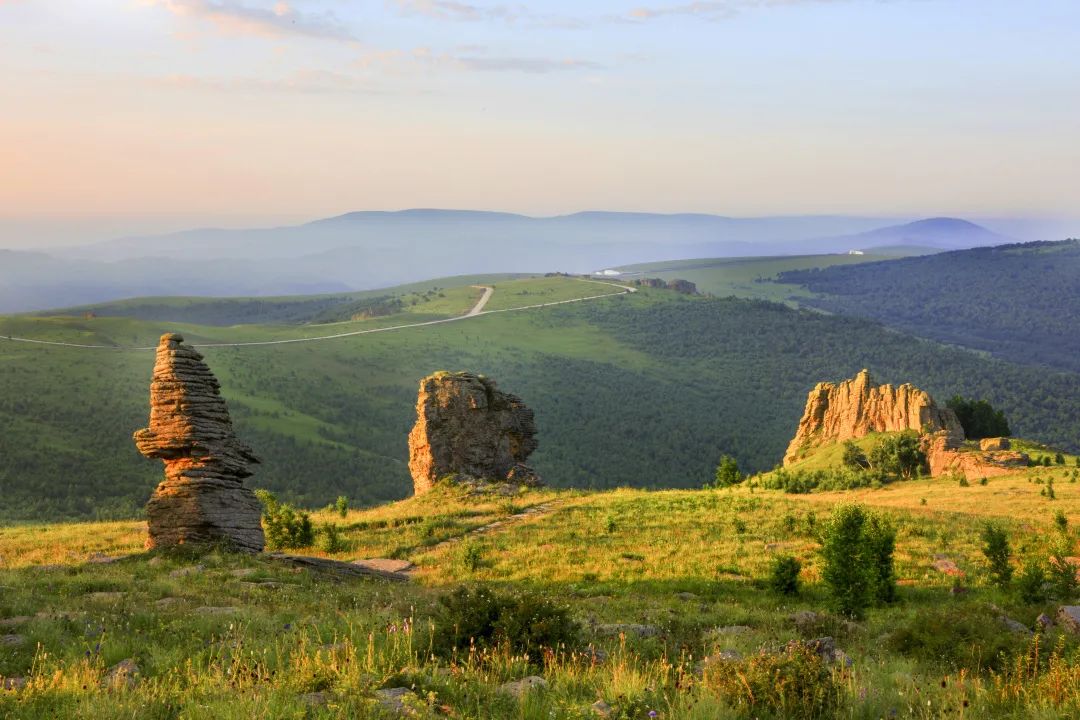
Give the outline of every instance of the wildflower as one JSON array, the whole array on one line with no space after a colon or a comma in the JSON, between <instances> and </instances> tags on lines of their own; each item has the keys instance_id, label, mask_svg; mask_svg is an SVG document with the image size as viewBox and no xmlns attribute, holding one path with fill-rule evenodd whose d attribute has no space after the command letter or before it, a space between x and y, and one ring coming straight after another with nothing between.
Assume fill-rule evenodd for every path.
<instances>
[{"instance_id":1,"label":"wildflower","mask_svg":"<svg viewBox=\"0 0 1080 720\"><path fill-rule=\"evenodd\" d=\"M658 717L658 713L654 710L650 710L647 717L654 718Z\"/></svg>"}]
</instances>

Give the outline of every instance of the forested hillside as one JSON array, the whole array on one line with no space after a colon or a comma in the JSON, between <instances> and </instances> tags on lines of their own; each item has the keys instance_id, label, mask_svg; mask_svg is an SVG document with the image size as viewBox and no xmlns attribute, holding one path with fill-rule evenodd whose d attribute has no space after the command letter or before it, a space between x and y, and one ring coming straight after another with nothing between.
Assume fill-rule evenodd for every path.
<instances>
[{"instance_id":1,"label":"forested hillside","mask_svg":"<svg viewBox=\"0 0 1080 720\"><path fill-rule=\"evenodd\" d=\"M1080 372L1080 247L1080 240L1003 245L883 262L782 272L778 281L800 286L821 296L799 299L803 304L838 313L877 319L910 333L989 352L1008 360Z\"/></svg>"},{"instance_id":2,"label":"forested hillside","mask_svg":"<svg viewBox=\"0 0 1080 720\"><path fill-rule=\"evenodd\" d=\"M551 485L585 487L697 487L708 481L721 453L733 454L747 470L767 469L778 462L796 426L807 392L817 381L842 379L868 366L881 381L910 381L942 398L958 393L987 399L1006 412L1016 434L1073 447L1080 432L1075 400L1080 394L1080 377L997 361L896 333L869 321L798 311L767 302L683 297L666 291L640 290L636 295L515 313L497 313L460 322L314 343L205 349L207 361L220 378L240 433L264 460L251 482L306 505L322 505L342 493L363 504L403 497L411 487L405 463L418 379L438 369L466 369L487 374L535 408L541 446L531 462ZM161 473L160 464L140 458L131 441L131 432L145 425L153 353L35 346L0 341L0 497L0 518L15 519L137 515ZM51 337L152 345L169 324L103 318L93 319L20 319L17 326L24 335L36 324ZM191 342L221 341L234 329L180 327ZM16 322L0 319L0 337Z\"/></svg>"}]
</instances>

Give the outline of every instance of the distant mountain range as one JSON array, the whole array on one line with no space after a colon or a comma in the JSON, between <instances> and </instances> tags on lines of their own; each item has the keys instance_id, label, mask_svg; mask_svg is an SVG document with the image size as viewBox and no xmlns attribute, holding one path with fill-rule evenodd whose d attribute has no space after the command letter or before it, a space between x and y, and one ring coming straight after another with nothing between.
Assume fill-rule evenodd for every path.
<instances>
[{"instance_id":1,"label":"distant mountain range","mask_svg":"<svg viewBox=\"0 0 1080 720\"><path fill-rule=\"evenodd\" d=\"M419 209L396 212L356 212L294 226L259 229L199 229L164 235L126 238L45 253L0 251L0 312L15 312L91 303L143 295L274 295L364 290L456 274L563 271L579 273L632 263L693 258L822 254L900 245L942 250L1004 243L1010 239L963 220L938 218L903 224L890 219L837 216L734 218L713 215L592 212L545 218L494 212Z\"/></svg>"}]
</instances>

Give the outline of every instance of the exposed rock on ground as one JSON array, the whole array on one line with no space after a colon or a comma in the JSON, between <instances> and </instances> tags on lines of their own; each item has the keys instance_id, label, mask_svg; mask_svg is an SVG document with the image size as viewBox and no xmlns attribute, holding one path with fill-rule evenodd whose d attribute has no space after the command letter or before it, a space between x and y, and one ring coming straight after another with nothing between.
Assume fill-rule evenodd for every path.
<instances>
[{"instance_id":1,"label":"exposed rock on ground","mask_svg":"<svg viewBox=\"0 0 1080 720\"><path fill-rule=\"evenodd\" d=\"M852 379L838 383L820 382L809 394L803 417L785 456L784 463L788 465L797 460L804 449L826 443L840 442L861 437L874 432L892 432L912 430L920 433L944 431L951 442L958 446L964 439L963 429L955 413L951 409L939 407L929 394L908 384L898 386L874 384L868 370L863 370Z\"/></svg>"},{"instance_id":2,"label":"exposed rock on ground","mask_svg":"<svg viewBox=\"0 0 1080 720\"><path fill-rule=\"evenodd\" d=\"M1080 635L1080 605L1074 605L1072 606L1063 606L1059 608L1056 619L1058 624L1065 630L1073 634Z\"/></svg>"},{"instance_id":3,"label":"exposed rock on ground","mask_svg":"<svg viewBox=\"0 0 1080 720\"><path fill-rule=\"evenodd\" d=\"M921 448L926 456L932 477L954 472L968 479L975 479L998 476L1014 472L1028 466L1028 458L1026 454L1010 450L967 449L959 447L944 432L922 437Z\"/></svg>"},{"instance_id":4,"label":"exposed rock on ground","mask_svg":"<svg viewBox=\"0 0 1080 720\"><path fill-rule=\"evenodd\" d=\"M520 698L523 697L535 688L544 688L548 685L546 679L540 676L528 676L519 680L507 682L499 686L498 691L504 693Z\"/></svg>"},{"instance_id":5,"label":"exposed rock on ground","mask_svg":"<svg viewBox=\"0 0 1080 720\"><path fill-rule=\"evenodd\" d=\"M448 476L456 476L529 485L539 484L538 475L523 463L537 447L536 431L533 413L518 397L498 390L493 380L465 372L451 373L439 372L421 380L417 404L417 421L409 436L410 459L409 466L413 478L415 494L421 494L431 489L438 480Z\"/></svg>"},{"instance_id":6,"label":"exposed rock on ground","mask_svg":"<svg viewBox=\"0 0 1080 720\"><path fill-rule=\"evenodd\" d=\"M220 385L197 351L184 344L181 335L167 334L162 336L157 352L151 388L151 411L149 427L135 433L134 438L139 451L146 457L161 459L165 465L165 478L158 486L147 505L148 547L172 546L185 544L223 542L239 550L257 552L264 548L260 503L242 481L251 475L250 465L258 462L252 451L236 437L225 401L220 395Z\"/></svg>"}]
</instances>

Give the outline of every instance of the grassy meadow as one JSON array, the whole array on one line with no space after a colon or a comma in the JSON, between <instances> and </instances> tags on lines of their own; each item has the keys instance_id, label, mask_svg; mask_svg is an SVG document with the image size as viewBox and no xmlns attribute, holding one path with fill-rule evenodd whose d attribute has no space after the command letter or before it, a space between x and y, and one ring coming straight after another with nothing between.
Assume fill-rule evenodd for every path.
<instances>
[{"instance_id":1,"label":"grassy meadow","mask_svg":"<svg viewBox=\"0 0 1080 720\"><path fill-rule=\"evenodd\" d=\"M144 524L129 522L19 526L0 529L0 672L7 689L0 694L0 718L321 718L344 717L567 718L971 717L1059 718L1080 716L1080 660L1077 638L1052 631L1036 637L1009 630L1001 615L1033 628L1037 614L1055 612L1057 602L1029 603L990 584L978 534L987 517L1007 528L1018 565L1047 556L1062 512L1074 537L1080 521L1080 489L1072 467L1037 468L962 488L953 481L921 479L874 490L797 495L762 490L752 481L733 489L586 492L545 490L476 498L447 486L428 495L341 515L329 509L313 512L315 525L336 524L345 544L330 554L316 546L298 552L347 560L386 556L416 563L409 583L341 579L261 558L217 552L143 553ZM821 577L820 534L835 504L852 500L879 510L897 527L898 600L854 622L831 613ZM565 607L581 628L576 642L553 653L461 648L451 655L436 652L445 627L438 598L460 586L538 593ZM825 666L815 681L828 697L808 705L799 675L790 668L769 669L792 683L777 694L748 693L765 662L789 641L831 636L851 661ZM794 598L773 593L764 582L774 556L790 554L802 561L802 591ZM517 695L504 684L534 675L545 685ZM408 688L401 708L383 698L388 688ZM1038 491L1052 477L1057 491L1052 501ZM960 574L939 571L935 562L953 560Z\"/></svg>"}]
</instances>

